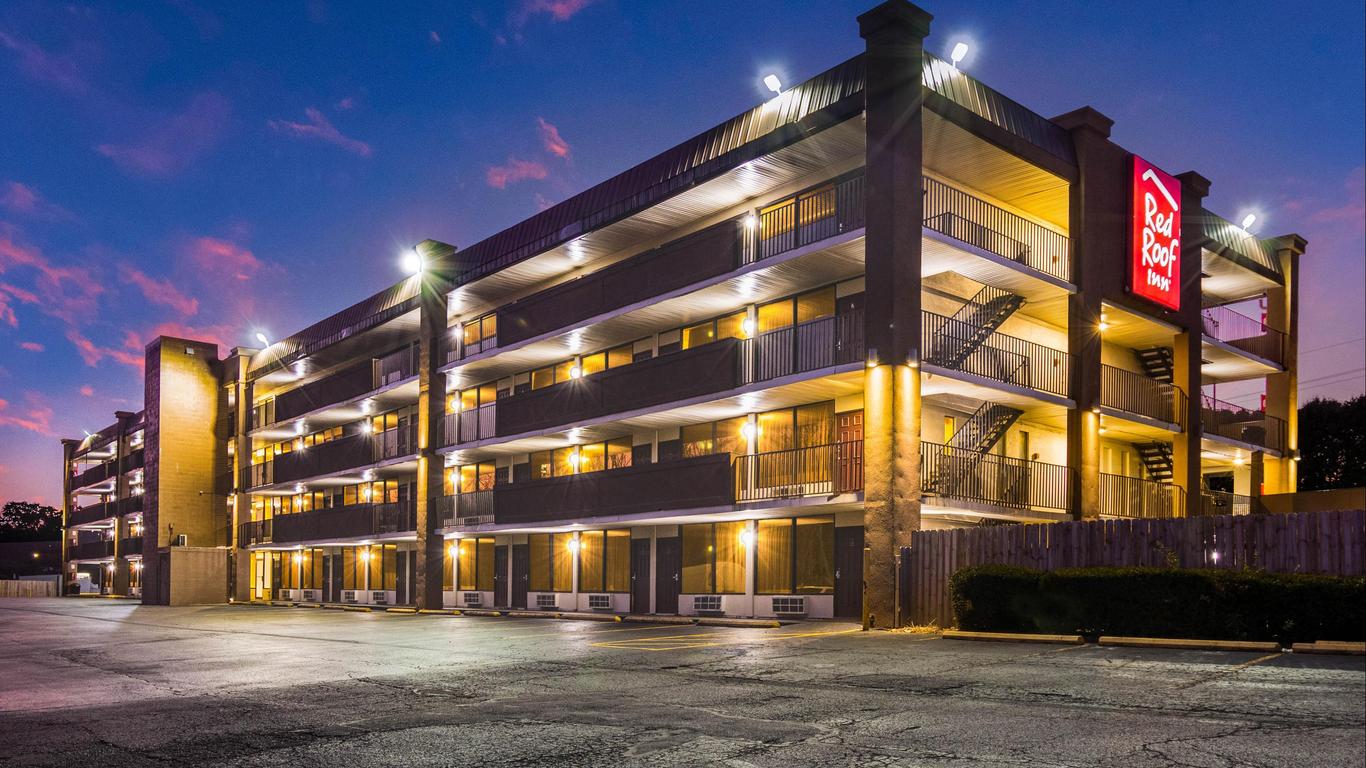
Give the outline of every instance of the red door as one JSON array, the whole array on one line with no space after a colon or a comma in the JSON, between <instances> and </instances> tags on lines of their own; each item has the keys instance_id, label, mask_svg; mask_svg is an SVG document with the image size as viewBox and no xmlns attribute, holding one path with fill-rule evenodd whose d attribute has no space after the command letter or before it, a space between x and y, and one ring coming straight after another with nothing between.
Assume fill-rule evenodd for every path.
<instances>
[{"instance_id":1,"label":"red door","mask_svg":"<svg viewBox=\"0 0 1366 768\"><path fill-rule=\"evenodd\" d=\"M857 492L863 489L863 410L858 410L837 414L837 444L836 448L837 472L837 493Z\"/></svg>"}]
</instances>

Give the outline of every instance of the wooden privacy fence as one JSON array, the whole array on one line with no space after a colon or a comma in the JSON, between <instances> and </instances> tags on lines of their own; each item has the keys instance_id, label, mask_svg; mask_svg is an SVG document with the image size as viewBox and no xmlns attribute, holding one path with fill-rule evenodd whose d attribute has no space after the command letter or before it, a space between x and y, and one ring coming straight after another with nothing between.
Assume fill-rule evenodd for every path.
<instances>
[{"instance_id":1,"label":"wooden privacy fence","mask_svg":"<svg viewBox=\"0 0 1366 768\"><path fill-rule=\"evenodd\" d=\"M58 597L58 583L53 580L0 580L0 597Z\"/></svg>"},{"instance_id":2,"label":"wooden privacy fence","mask_svg":"<svg viewBox=\"0 0 1366 768\"><path fill-rule=\"evenodd\" d=\"M1048 570L1078 567L1123 566L1248 569L1280 573L1316 573L1347 576L1362 576L1366 509L1274 515L1233 515L1164 519L1114 519L915 532L910 547L902 548L900 572L903 622L952 626L953 618L949 580L956 571L972 565L1001 564Z\"/></svg>"}]
</instances>

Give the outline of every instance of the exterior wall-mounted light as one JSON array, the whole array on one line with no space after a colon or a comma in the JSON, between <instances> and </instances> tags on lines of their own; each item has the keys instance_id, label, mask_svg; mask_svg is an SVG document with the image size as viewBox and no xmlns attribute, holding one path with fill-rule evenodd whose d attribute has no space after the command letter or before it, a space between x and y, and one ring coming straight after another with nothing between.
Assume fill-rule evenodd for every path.
<instances>
[{"instance_id":1,"label":"exterior wall-mounted light","mask_svg":"<svg viewBox=\"0 0 1366 768\"><path fill-rule=\"evenodd\" d=\"M1241 221L1240 227L1244 230L1250 232L1251 227L1254 225L1258 218L1255 213L1248 213Z\"/></svg>"},{"instance_id":2,"label":"exterior wall-mounted light","mask_svg":"<svg viewBox=\"0 0 1366 768\"><path fill-rule=\"evenodd\" d=\"M415 248L413 248L403 254L401 260L401 265L404 272L410 275L418 275L422 273L424 264L422 254Z\"/></svg>"},{"instance_id":3,"label":"exterior wall-mounted light","mask_svg":"<svg viewBox=\"0 0 1366 768\"><path fill-rule=\"evenodd\" d=\"M770 73L764 77L763 81L764 85L776 95L780 95L782 91L782 86L781 81L777 75Z\"/></svg>"},{"instance_id":4,"label":"exterior wall-mounted light","mask_svg":"<svg viewBox=\"0 0 1366 768\"><path fill-rule=\"evenodd\" d=\"M255 339L264 347L270 346L268 339L264 332L259 331L255 333Z\"/></svg>"},{"instance_id":5,"label":"exterior wall-mounted light","mask_svg":"<svg viewBox=\"0 0 1366 768\"><path fill-rule=\"evenodd\" d=\"M868 350L867 367L870 369L876 368L879 364L878 355L878 351L875 347Z\"/></svg>"},{"instance_id":6,"label":"exterior wall-mounted light","mask_svg":"<svg viewBox=\"0 0 1366 768\"><path fill-rule=\"evenodd\" d=\"M965 58L969 51L968 43L960 41L952 49L950 55L951 65L956 69L961 61Z\"/></svg>"}]
</instances>

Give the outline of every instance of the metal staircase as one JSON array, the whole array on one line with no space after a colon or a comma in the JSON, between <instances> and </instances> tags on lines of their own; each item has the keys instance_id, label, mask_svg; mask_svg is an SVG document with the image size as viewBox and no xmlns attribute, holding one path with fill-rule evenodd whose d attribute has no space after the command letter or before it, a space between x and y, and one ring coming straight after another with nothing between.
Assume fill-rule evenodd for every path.
<instances>
[{"instance_id":1,"label":"metal staircase","mask_svg":"<svg viewBox=\"0 0 1366 768\"><path fill-rule=\"evenodd\" d=\"M925 484L926 490L946 496L965 495L979 498L984 494L971 492L984 456L999 443L1013 423L1022 415L1022 411L998 403L984 402L951 436L942 456ZM1001 500L1003 504L1015 495L1007 490Z\"/></svg>"},{"instance_id":2,"label":"metal staircase","mask_svg":"<svg viewBox=\"0 0 1366 768\"><path fill-rule=\"evenodd\" d=\"M1149 378L1166 383L1173 383L1174 373L1174 363L1173 350L1169 347L1158 346L1144 349L1133 350L1138 361Z\"/></svg>"},{"instance_id":3,"label":"metal staircase","mask_svg":"<svg viewBox=\"0 0 1366 768\"><path fill-rule=\"evenodd\" d=\"M1151 480L1162 483L1170 483L1174 477L1174 465L1171 445L1166 443L1158 442L1135 444L1135 448Z\"/></svg>"},{"instance_id":4,"label":"metal staircase","mask_svg":"<svg viewBox=\"0 0 1366 768\"><path fill-rule=\"evenodd\" d=\"M926 358L926 362L947 368L958 369L966 359L981 347L991 335L1007 319L1026 302L1023 297L992 286L985 286L940 327L932 340L931 352Z\"/></svg>"}]
</instances>

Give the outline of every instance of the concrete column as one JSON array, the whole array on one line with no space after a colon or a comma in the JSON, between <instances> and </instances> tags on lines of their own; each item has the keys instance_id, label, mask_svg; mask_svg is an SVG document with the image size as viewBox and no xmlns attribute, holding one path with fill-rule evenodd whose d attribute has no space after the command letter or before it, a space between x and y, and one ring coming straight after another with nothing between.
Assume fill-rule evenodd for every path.
<instances>
[{"instance_id":1,"label":"concrete column","mask_svg":"<svg viewBox=\"0 0 1366 768\"><path fill-rule=\"evenodd\" d=\"M418 442L419 450L416 496L415 601L418 609L441 609L443 601L444 540L437 532L439 521L436 504L443 491L442 477L444 457L435 451L439 448L445 397L445 376L438 371L444 363L448 297L455 274L454 248L434 241L425 241L416 247L423 260L423 272L409 279L420 281L419 308L420 323L419 356Z\"/></svg>"},{"instance_id":2,"label":"concrete column","mask_svg":"<svg viewBox=\"0 0 1366 768\"><path fill-rule=\"evenodd\" d=\"M1299 314L1298 265L1307 243L1300 235L1290 234L1275 239L1269 244L1281 266L1285 285L1267 292L1267 324L1270 328L1285 333L1285 347L1283 351L1285 371L1266 377L1266 414L1285 421L1284 454L1282 458L1266 457L1265 493L1295 492L1298 487L1297 462L1290 458L1298 455L1298 323Z\"/></svg>"},{"instance_id":3,"label":"concrete column","mask_svg":"<svg viewBox=\"0 0 1366 768\"><path fill-rule=\"evenodd\" d=\"M68 565L69 536L68 529L70 514L74 506L71 493L72 471L72 455L79 445L79 441L72 439L62 439L61 443L64 457L62 472L62 521L60 563L61 583L59 589L59 594L66 595L66 584L71 578L74 572L74 565Z\"/></svg>"},{"instance_id":4,"label":"concrete column","mask_svg":"<svg viewBox=\"0 0 1366 768\"><path fill-rule=\"evenodd\" d=\"M1100 517L1100 457L1099 414L1102 340L1100 330L1102 300L1109 275L1121 256L1117 251L1123 247L1123 222L1116 220L1115 212L1122 209L1124 201L1115 191L1117 175L1122 174L1124 153L1108 141L1114 121L1091 108L1084 107L1052 119L1071 134L1079 175L1069 189L1069 235L1071 242L1072 280L1080 289L1068 298L1068 348L1071 355L1069 391L1076 405L1067 415L1067 436L1071 513L1076 520Z\"/></svg>"},{"instance_id":5,"label":"concrete column","mask_svg":"<svg viewBox=\"0 0 1366 768\"><path fill-rule=\"evenodd\" d=\"M1186 331L1175 336L1173 380L1188 396L1184 418L1186 429L1173 438L1174 484L1185 491L1186 510L1174 510L1174 514L1191 516L1199 512L1201 505L1201 450L1203 431L1201 420L1202 289L1201 284L1204 216L1202 203L1209 193L1211 181L1194 171L1176 174L1181 183L1181 305L1179 314Z\"/></svg>"},{"instance_id":6,"label":"concrete column","mask_svg":"<svg viewBox=\"0 0 1366 768\"><path fill-rule=\"evenodd\" d=\"M888 0L859 17L860 34L866 41L866 146L865 331L869 366L865 376L864 472L865 476L865 541L869 551L868 603L878 625L890 628L896 614L896 559L899 548L910 545L910 534L920 528L920 387L921 253L923 153L922 104L923 39L928 35L932 15L904 0Z\"/></svg>"}]
</instances>

